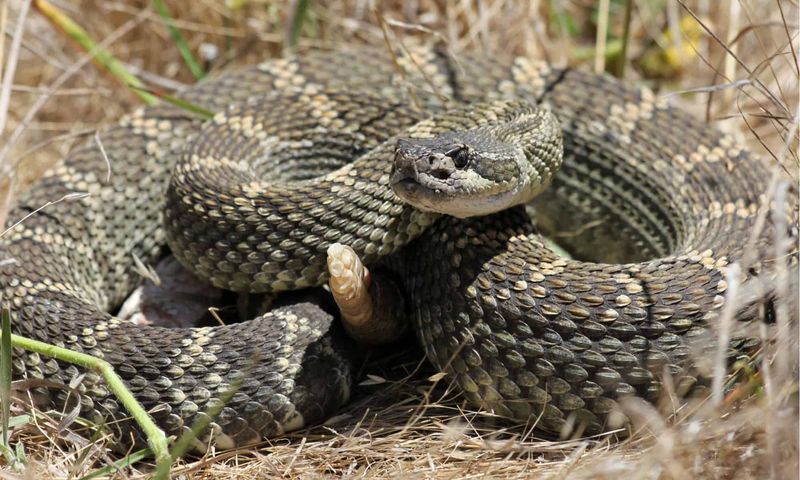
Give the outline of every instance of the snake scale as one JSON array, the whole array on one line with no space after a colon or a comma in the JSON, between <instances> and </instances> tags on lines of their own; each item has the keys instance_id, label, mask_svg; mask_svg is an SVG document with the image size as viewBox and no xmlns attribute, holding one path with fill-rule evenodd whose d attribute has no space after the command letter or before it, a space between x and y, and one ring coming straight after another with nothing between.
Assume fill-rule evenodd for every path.
<instances>
[{"instance_id":1,"label":"snake scale","mask_svg":"<svg viewBox=\"0 0 800 480\"><path fill-rule=\"evenodd\" d=\"M9 218L15 221L48 202L77 191L89 194L52 204L10 230L0 241L0 302L12 308L15 333L105 358L167 434L180 434L236 382L239 388L212 424L213 440L220 446L240 445L323 420L348 399L353 371L348 343L325 312L308 303L279 308L251 321L223 326L181 329L131 325L109 314L140 280L136 258L149 265L162 256L168 236L175 255L217 286L268 291L318 285L325 281L325 250L333 241L351 245L370 265L414 240L413 255L405 256L403 286L413 300L410 312L416 333L433 365L448 372L472 404L558 432L570 421L588 434L605 430L621 396L656 397L664 370L692 384L691 339L703 339L724 303L726 265L740 257L758 212L767 205L768 167L729 137L671 106L647 89L630 87L610 77L529 61L452 57L438 50L421 49L394 58L379 50L323 51L273 60L212 78L182 92L182 98L219 114L211 122L166 104L140 109L99 133L112 172L108 180L106 158L94 140L74 150L20 197ZM547 106L562 125L564 160L549 189L533 202L538 227L572 252L575 260L560 257L545 246L522 206L489 216L461 219L417 211L394 195L388 184L396 136L429 114L476 102L516 99ZM143 438L97 373L35 354L14 350L14 376L67 382L85 372L79 388L83 416L105 420L123 445ZM47 407L66 403L66 390L40 391ZM182 183L193 176L224 189L226 193ZM292 128L314 122L315 134L292 136ZM735 345L742 353L758 343L744 338ZM769 228L754 241L757 249L767 244ZM262 125L258 112L267 112L276 125ZM254 164L259 181L240 158ZM222 128L239 143L216 134ZM751 308L742 319L756 318Z\"/></svg>"}]
</instances>

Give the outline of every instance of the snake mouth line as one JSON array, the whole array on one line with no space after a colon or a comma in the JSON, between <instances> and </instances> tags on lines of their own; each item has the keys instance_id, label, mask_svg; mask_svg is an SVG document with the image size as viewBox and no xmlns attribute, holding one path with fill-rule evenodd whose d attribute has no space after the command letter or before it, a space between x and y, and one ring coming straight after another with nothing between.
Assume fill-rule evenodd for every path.
<instances>
[{"instance_id":1,"label":"snake mouth line","mask_svg":"<svg viewBox=\"0 0 800 480\"><path fill-rule=\"evenodd\" d=\"M391 188L398 188L406 190L413 190L421 187L415 179L409 177L405 177L397 179L393 177L390 182Z\"/></svg>"},{"instance_id":2,"label":"snake mouth line","mask_svg":"<svg viewBox=\"0 0 800 480\"><path fill-rule=\"evenodd\" d=\"M420 183L419 178L420 174L416 172L409 172L399 169L392 174L390 181L390 186L396 195L404 201L413 205L423 210L432 211L438 211L435 207L437 201L441 201L446 193L445 189L433 189Z\"/></svg>"}]
</instances>

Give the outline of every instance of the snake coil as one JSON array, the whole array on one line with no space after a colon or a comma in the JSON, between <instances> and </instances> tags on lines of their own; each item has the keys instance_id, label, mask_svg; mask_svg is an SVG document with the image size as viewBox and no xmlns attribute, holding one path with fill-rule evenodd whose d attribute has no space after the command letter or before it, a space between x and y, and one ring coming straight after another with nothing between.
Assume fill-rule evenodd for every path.
<instances>
[{"instance_id":1,"label":"snake coil","mask_svg":"<svg viewBox=\"0 0 800 480\"><path fill-rule=\"evenodd\" d=\"M331 328L331 317L311 304L284 307L242 324L186 329L133 326L109 314L139 281L135 258L151 264L164 253L166 219L175 253L213 283L236 289L279 290L320 284L325 276L324 252L333 241L351 245L370 264L419 237L405 264L404 285L413 299L414 328L431 362L450 373L471 402L515 418L536 420L541 428L558 432L573 419L589 434L605 429L621 395L656 396L664 370L690 384L698 378L690 367L694 340L705 339L725 300L727 266L742 256L746 245L764 252L773 233L771 224L750 242L754 219L767 207L768 167L731 138L681 112L645 88L631 88L611 78L519 59L512 62L452 57L424 48L390 63L385 54L373 50L321 52L267 62L208 80L181 93L186 100L220 114L208 123L167 104L140 109L99 133L114 174L107 182L104 156L93 141L73 151L21 197L9 217L12 222L51 200L79 190L88 196L52 205L9 231L0 241L0 302L12 308L15 333L106 359L167 434L180 434L238 380L242 384L211 425L215 441L222 447L242 444L325 419L349 397L352 370L345 340ZM384 141L433 112L458 105L514 98L549 106L562 125L564 163L549 189L534 201L539 229L565 245L577 259L562 259L546 247L521 206L492 216L460 220L421 212L402 203L387 186L393 143ZM79 388L83 416L120 421L109 425L124 444L143 439L97 373L35 354L14 351L14 376L64 382L85 373ZM268 105L286 135L273 134L247 111L271 98L284 99ZM192 152L197 139L225 159L225 170L207 170L208 157ZM267 194L238 161L249 154L259 173L273 177ZM230 140L204 133L215 122L239 137L238 150L230 151ZM235 191L223 193L183 185L193 175ZM313 121L322 126L315 137L291 136L291 128ZM47 391L45 404L56 407L67 401L65 391ZM757 342L741 338L733 351L745 352ZM191 201L194 217L173 207ZM365 92L341 99L325 91ZM757 319L755 309L745 310L742 320ZM293 152L291 162L281 162L281 152ZM362 155L358 168L348 164L352 157Z\"/></svg>"}]
</instances>

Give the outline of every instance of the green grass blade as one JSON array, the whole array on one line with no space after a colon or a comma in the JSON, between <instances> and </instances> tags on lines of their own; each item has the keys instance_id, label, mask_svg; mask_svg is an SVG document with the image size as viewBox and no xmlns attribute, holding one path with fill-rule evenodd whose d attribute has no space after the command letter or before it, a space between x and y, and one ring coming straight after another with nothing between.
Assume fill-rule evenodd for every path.
<instances>
[{"instance_id":1,"label":"green grass blade","mask_svg":"<svg viewBox=\"0 0 800 480\"><path fill-rule=\"evenodd\" d=\"M9 308L3 308L0 317L2 336L0 339L0 403L2 403L2 445L8 448L8 439L10 415L11 370L12 353L11 348L11 318Z\"/></svg>"},{"instance_id":2,"label":"green grass blade","mask_svg":"<svg viewBox=\"0 0 800 480\"><path fill-rule=\"evenodd\" d=\"M140 79L127 70L123 63L118 60L108 51L97 45L83 28L57 8L45 0L36 0L35 5L38 10L92 56L96 63L105 69L113 76L126 86L144 87ZM138 90L132 89L135 94L147 104L153 104L158 101L154 96Z\"/></svg>"},{"instance_id":3,"label":"green grass blade","mask_svg":"<svg viewBox=\"0 0 800 480\"><path fill-rule=\"evenodd\" d=\"M578 36L581 31L572 15L565 11L565 5L561 2L557 0L549 0L547 10L549 14L549 23L557 28L562 34L569 38L574 38Z\"/></svg>"},{"instance_id":4,"label":"green grass blade","mask_svg":"<svg viewBox=\"0 0 800 480\"><path fill-rule=\"evenodd\" d=\"M288 39L288 45L291 49L297 44L304 24L308 16L309 6L309 0L296 0L294 3L294 9L291 15L291 22Z\"/></svg>"},{"instance_id":5,"label":"green grass blade","mask_svg":"<svg viewBox=\"0 0 800 480\"><path fill-rule=\"evenodd\" d=\"M613 73L618 78L623 78L626 65L628 47L630 40L630 33L632 16L633 0L626 0L624 19L621 49L619 61L617 67Z\"/></svg>"},{"instance_id":6,"label":"green grass blade","mask_svg":"<svg viewBox=\"0 0 800 480\"><path fill-rule=\"evenodd\" d=\"M234 381L226 391L221 394L219 400L207 409L204 415L191 426L190 430L180 436L174 444L171 453L172 462L168 463L164 462L160 462L157 466L156 473L153 480L167 480L173 462L184 455L188 451L191 446L193 441L201 436L241 386L244 376Z\"/></svg>"},{"instance_id":7,"label":"green grass blade","mask_svg":"<svg viewBox=\"0 0 800 480\"><path fill-rule=\"evenodd\" d=\"M151 449L143 449L132 453L112 463L90 473L80 478L79 480L89 480L100 477L111 476L117 473L122 469L132 465L152 455Z\"/></svg>"},{"instance_id":8,"label":"green grass blade","mask_svg":"<svg viewBox=\"0 0 800 480\"><path fill-rule=\"evenodd\" d=\"M202 107L172 95L156 92L151 90L138 87L131 87L131 88L149 93L175 106L199 116L207 120L213 119L215 113Z\"/></svg>"},{"instance_id":9,"label":"green grass blade","mask_svg":"<svg viewBox=\"0 0 800 480\"><path fill-rule=\"evenodd\" d=\"M33 419L32 415L25 414L21 414L23 415L18 415L14 416L9 419L8 427L11 429L29 424Z\"/></svg>"},{"instance_id":10,"label":"green grass blade","mask_svg":"<svg viewBox=\"0 0 800 480\"><path fill-rule=\"evenodd\" d=\"M166 23L170 36L175 43L178 50L187 66L194 77L199 80L205 77L206 73L192 52L188 44L178 28L176 27L172 16L166 4L161 0L153 0L153 3L158 13Z\"/></svg>"},{"instance_id":11,"label":"green grass blade","mask_svg":"<svg viewBox=\"0 0 800 480\"><path fill-rule=\"evenodd\" d=\"M147 439L150 447L159 462L168 461L170 457L167 438L163 431L158 427L143 406L138 402L119 376L114 371L112 366L106 361L87 354L71 350L13 334L7 335L5 331L0 341L4 341L10 336L12 346L20 348L97 371L103 376L109 389L117 398L141 428Z\"/></svg>"},{"instance_id":12,"label":"green grass blade","mask_svg":"<svg viewBox=\"0 0 800 480\"><path fill-rule=\"evenodd\" d=\"M27 456L25 452L25 444L22 442L17 442L15 450L15 467L20 471L24 471L25 466L27 463Z\"/></svg>"}]
</instances>

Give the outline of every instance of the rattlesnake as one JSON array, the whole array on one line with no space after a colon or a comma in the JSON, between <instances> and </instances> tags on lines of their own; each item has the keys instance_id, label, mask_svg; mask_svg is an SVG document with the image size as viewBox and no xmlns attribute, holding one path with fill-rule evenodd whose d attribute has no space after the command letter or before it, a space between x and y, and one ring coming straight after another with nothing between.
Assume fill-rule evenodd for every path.
<instances>
[{"instance_id":1,"label":"rattlesnake","mask_svg":"<svg viewBox=\"0 0 800 480\"><path fill-rule=\"evenodd\" d=\"M621 395L656 396L664 371L692 384L691 340L705 336L724 303L726 266L740 257L746 246L760 252L770 239L771 227L749 240L755 217L767 207L768 166L729 137L676 109L646 88L632 88L613 78L521 59L510 62L453 56L423 48L394 59L379 50L317 51L218 75L179 94L186 100L219 114L211 122L166 104L139 109L99 134L112 171L106 181L106 158L94 140L72 152L21 197L9 216L11 223L51 200L78 190L89 195L53 204L10 230L1 241L0 301L12 309L15 333L102 357L110 363L167 434L180 434L239 378L241 385L213 423L214 440L221 446L239 445L325 419L347 399L351 388L350 347L327 314L309 303L279 308L258 319L234 325L185 329L134 326L108 314L139 281L136 262L153 263L163 253L166 220L173 250L180 259L218 287L267 291L318 285L326 279L324 255L331 242L348 243L371 264L419 237L401 265L415 331L431 362L450 373L469 401L499 414L533 422L545 430L560 432L569 421L589 434L613 427L608 421ZM480 101L480 108L461 107L461 114L504 108L516 101L551 111L563 130L564 163L548 190L534 201L538 227L557 238L579 261L556 256L534 231L523 206L485 217L459 219L414 209L400 200L389 187L395 137L428 115ZM127 416L97 373L88 370L79 387L84 416L120 420ZM14 376L69 381L84 370L73 365L15 349ZM299 137L269 135L258 113L267 110L283 132L314 119L326 127ZM142 435L129 421L109 424L123 442ZM239 159L249 155L268 182L255 180ZM198 176L228 191L205 190L184 182ZM240 139L233 152L216 135L221 128ZM45 397L50 405L64 404L67 391L51 390ZM205 167L225 156L225 176ZM736 342L737 352L756 346L755 339ZM739 316L748 321L757 317L752 307Z\"/></svg>"}]
</instances>

